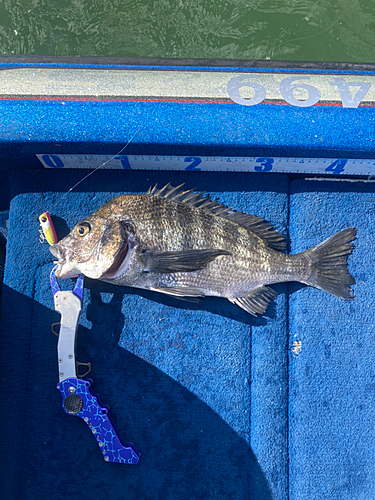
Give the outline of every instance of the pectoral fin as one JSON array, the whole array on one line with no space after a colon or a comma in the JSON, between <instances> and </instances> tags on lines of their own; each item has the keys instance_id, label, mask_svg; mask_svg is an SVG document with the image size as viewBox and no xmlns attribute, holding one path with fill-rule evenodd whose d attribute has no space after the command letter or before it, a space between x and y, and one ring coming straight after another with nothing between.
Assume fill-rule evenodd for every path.
<instances>
[{"instance_id":1,"label":"pectoral fin","mask_svg":"<svg viewBox=\"0 0 375 500\"><path fill-rule=\"evenodd\" d=\"M277 292L269 287L263 286L254 290L243 297L238 297L230 299L229 300L243 309L250 314L255 316L258 314L263 314L266 310L270 302L277 296Z\"/></svg>"},{"instance_id":2,"label":"pectoral fin","mask_svg":"<svg viewBox=\"0 0 375 500\"><path fill-rule=\"evenodd\" d=\"M219 256L224 255L232 255L228 251L217 249L204 249L202 250L186 250L170 252L154 252L148 251L142 252L139 256L140 261L144 267L144 272L163 273L190 272L202 269L210 262Z\"/></svg>"},{"instance_id":3,"label":"pectoral fin","mask_svg":"<svg viewBox=\"0 0 375 500\"><path fill-rule=\"evenodd\" d=\"M200 298L204 297L205 295L201 290L190 287L151 287L150 290L166 294L174 297L175 298L186 300L193 302L198 302Z\"/></svg>"}]
</instances>

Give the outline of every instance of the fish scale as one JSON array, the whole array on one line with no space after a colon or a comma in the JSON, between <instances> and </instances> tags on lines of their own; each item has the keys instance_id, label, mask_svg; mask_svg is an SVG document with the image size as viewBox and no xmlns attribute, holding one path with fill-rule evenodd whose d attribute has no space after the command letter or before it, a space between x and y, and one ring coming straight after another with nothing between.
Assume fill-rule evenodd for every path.
<instances>
[{"instance_id":1,"label":"fish scale","mask_svg":"<svg viewBox=\"0 0 375 500\"><path fill-rule=\"evenodd\" d=\"M347 269L347 256L352 252L356 231L353 227L345 229L313 248L296 255L289 255L282 252L285 248L285 239L265 221L259 217L235 211L202 194L169 184L160 189L156 186L144 195L118 195L74 227L69 235L51 248L52 253L58 258L56 276L61 278L74 276L79 273L111 283L152 290L181 298L208 296L224 297L254 315L263 313L277 293L268 284L290 281L298 281L329 292L338 297L349 300L353 298L350 287L355 281Z\"/></svg>"}]
</instances>

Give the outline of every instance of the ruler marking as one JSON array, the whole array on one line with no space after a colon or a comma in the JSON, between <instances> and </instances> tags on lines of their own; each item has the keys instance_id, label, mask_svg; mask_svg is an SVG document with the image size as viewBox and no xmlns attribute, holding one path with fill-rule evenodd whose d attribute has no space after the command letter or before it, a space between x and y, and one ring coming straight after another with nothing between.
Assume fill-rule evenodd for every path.
<instances>
[{"instance_id":1,"label":"ruler marking","mask_svg":"<svg viewBox=\"0 0 375 500\"><path fill-rule=\"evenodd\" d=\"M125 167L130 169L192 171L207 171L218 172L222 171L245 172L308 173L327 175L371 175L371 167L375 165L375 159L351 158L353 159L333 158L275 157L229 157L184 156L146 155L142 156L134 155L121 155L114 157L110 155L68 154L36 154L38 158L45 168L86 169L94 169L103 165L103 169L121 169ZM118 161L125 157L127 162ZM370 173L364 173L370 168Z\"/></svg>"}]
</instances>

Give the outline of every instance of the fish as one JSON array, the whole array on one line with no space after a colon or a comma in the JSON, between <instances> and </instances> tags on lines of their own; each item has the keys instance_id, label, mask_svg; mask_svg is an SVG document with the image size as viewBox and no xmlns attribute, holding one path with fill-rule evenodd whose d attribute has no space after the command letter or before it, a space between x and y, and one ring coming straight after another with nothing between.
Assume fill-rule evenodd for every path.
<instances>
[{"instance_id":1,"label":"fish","mask_svg":"<svg viewBox=\"0 0 375 500\"><path fill-rule=\"evenodd\" d=\"M353 248L357 230L353 227L344 229L314 247L297 254L286 254L286 239L266 221L258 216L235 211L221 204L203 192L197 192L193 189L185 189L184 183L174 188L170 183L159 189L157 185L149 189L146 194L118 195L78 223L66 237L50 247L57 263L56 278L71 278L81 273L87 277L118 285L150 290L186 300L198 300L205 296L224 297L253 316L263 314L278 292L268 285L284 282L296 281L327 292L341 299L352 300L354 296L350 286L356 283L347 266L347 259Z\"/></svg>"}]
</instances>

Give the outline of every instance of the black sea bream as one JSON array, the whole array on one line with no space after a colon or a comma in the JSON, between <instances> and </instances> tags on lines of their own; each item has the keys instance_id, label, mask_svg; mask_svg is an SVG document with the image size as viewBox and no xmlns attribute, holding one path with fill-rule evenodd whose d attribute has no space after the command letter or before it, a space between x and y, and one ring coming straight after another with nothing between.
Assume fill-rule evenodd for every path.
<instances>
[{"instance_id":1,"label":"black sea bream","mask_svg":"<svg viewBox=\"0 0 375 500\"><path fill-rule=\"evenodd\" d=\"M80 273L88 277L116 284L157 291L181 298L196 298L204 296L224 297L254 315L263 313L272 299L278 294L267 285L280 282L297 281L326 291L340 298L350 300L354 298L349 287L356 282L347 269L347 257L351 253L356 233L356 228L344 229L315 247L295 255L285 255L285 238L260 217L234 211L192 190L183 190L182 186L173 187L169 184L159 190L156 186L144 195L118 195L75 226L69 235L50 248L57 260L58 268L55 276L61 278L73 277Z\"/></svg>"}]
</instances>

